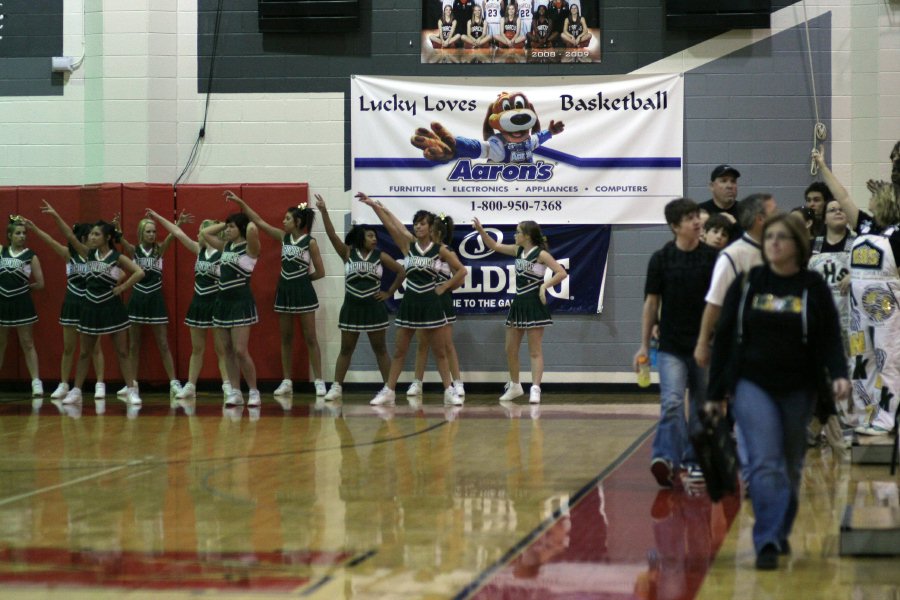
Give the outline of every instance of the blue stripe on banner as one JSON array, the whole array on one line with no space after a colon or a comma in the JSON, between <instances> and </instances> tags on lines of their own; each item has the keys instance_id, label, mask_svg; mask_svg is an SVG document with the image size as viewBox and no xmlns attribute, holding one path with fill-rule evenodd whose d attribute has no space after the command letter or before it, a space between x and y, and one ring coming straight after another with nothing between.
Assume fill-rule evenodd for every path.
<instances>
[{"instance_id":1,"label":"blue stripe on banner","mask_svg":"<svg viewBox=\"0 0 900 600\"><path fill-rule=\"evenodd\" d=\"M384 169L388 168L401 169L427 169L447 164L433 161L423 158L354 158L354 166L357 168L379 168Z\"/></svg>"},{"instance_id":2,"label":"blue stripe on banner","mask_svg":"<svg viewBox=\"0 0 900 600\"><path fill-rule=\"evenodd\" d=\"M588 168L680 168L682 164L681 157L638 157L628 158L624 157L608 158L582 158L545 147L541 147L534 150L535 154L577 167Z\"/></svg>"},{"instance_id":3,"label":"blue stripe on banner","mask_svg":"<svg viewBox=\"0 0 900 600\"><path fill-rule=\"evenodd\" d=\"M627 168L681 168L682 162L681 157L640 157L626 158L622 157L608 158L582 158L544 147L534 150L534 154L580 168L614 168L618 169ZM422 158L354 158L354 164L356 168L365 169L428 169L440 166L448 163L441 163Z\"/></svg>"}]
</instances>

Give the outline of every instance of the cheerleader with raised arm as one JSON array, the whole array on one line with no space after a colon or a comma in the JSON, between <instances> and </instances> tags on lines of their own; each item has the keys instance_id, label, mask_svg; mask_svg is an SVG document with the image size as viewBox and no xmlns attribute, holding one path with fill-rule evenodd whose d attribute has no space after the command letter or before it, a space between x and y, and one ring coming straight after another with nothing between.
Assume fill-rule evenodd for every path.
<instances>
[{"instance_id":1,"label":"cheerleader with raised arm","mask_svg":"<svg viewBox=\"0 0 900 600\"><path fill-rule=\"evenodd\" d=\"M250 286L250 277L256 265L260 249L259 231L244 213L235 213L227 217L224 223L209 225L201 230L201 235L207 245L221 252L218 286L212 317L215 332L225 357L225 365L232 391L225 401L226 407L244 404L240 383L241 373L248 385L248 406L254 407L262 405L257 385L255 364L248 350L250 327L258 322L258 314Z\"/></svg>"},{"instance_id":2,"label":"cheerleader with raised arm","mask_svg":"<svg viewBox=\"0 0 900 600\"><path fill-rule=\"evenodd\" d=\"M21 217L12 214L7 229L7 244L0 249L0 367L5 355L9 330L15 327L31 381L32 397L43 397L43 389L38 370L38 360L35 348L32 327L38 319L31 296L31 289L40 290L45 286L39 259L26 245L26 221Z\"/></svg>"},{"instance_id":3,"label":"cheerleader with raised arm","mask_svg":"<svg viewBox=\"0 0 900 600\"><path fill-rule=\"evenodd\" d=\"M532 378L529 402L541 403L541 383L544 367L542 348L542 339L545 327L553 324L547 304L546 290L556 286L569 275L547 251L547 245L538 224L533 221L523 221L518 224L515 234L515 245L500 244L489 236L477 218L472 222L487 247L496 252L515 257L516 283L516 296L511 305L506 322L507 331L505 345L510 378L499 401L510 401L524 394L520 381L519 350L523 338L527 332ZM545 272L549 269L552 273L551 279L545 281Z\"/></svg>"},{"instance_id":4,"label":"cheerleader with raised arm","mask_svg":"<svg viewBox=\"0 0 900 600\"><path fill-rule=\"evenodd\" d=\"M294 317L297 316L307 349L314 380L315 393L317 397L326 396L326 384L322 378L321 357L315 324L315 312L320 305L312 282L325 276L325 270L316 240L310 234L314 219L314 211L304 203L287 209L280 229L267 223L242 199L229 190L226 194L227 200L235 202L256 226L282 244L281 263L281 272L276 292L275 311L279 317L283 379L273 394L280 396L292 394L293 390L292 378Z\"/></svg>"},{"instance_id":5,"label":"cheerleader with raised arm","mask_svg":"<svg viewBox=\"0 0 900 600\"><path fill-rule=\"evenodd\" d=\"M345 299L340 311L338 327L341 331L341 348L336 362L334 382L325 397L327 401L339 400L342 396L342 386L361 332L366 332L384 382L389 380L390 360L386 347L386 330L389 324L388 313L383 301L392 296L400 286L405 278L405 269L388 254L378 249L375 231L359 225L353 225L343 241L339 238L331 221L324 199L316 193L317 208L321 214L326 233L345 266ZM392 285L387 291L381 291L381 282L384 266L397 274Z\"/></svg>"},{"instance_id":6,"label":"cheerleader with raised arm","mask_svg":"<svg viewBox=\"0 0 900 600\"><path fill-rule=\"evenodd\" d=\"M120 370L126 382L135 382L134 368L129 357L128 344L128 330L130 323L121 295L144 277L144 272L134 261L117 251L114 246L120 234L112 223L98 221L88 233L87 244L83 244L45 199L41 211L51 216L76 252L87 259L85 267L85 295L77 326L80 337L80 348L74 385L62 400L63 404L75 404L82 400L81 388L85 380L91 357L101 335L110 335L118 358ZM124 400L133 407L142 403L138 389L136 385L129 387Z\"/></svg>"},{"instance_id":7,"label":"cheerleader with raised arm","mask_svg":"<svg viewBox=\"0 0 900 600\"><path fill-rule=\"evenodd\" d=\"M194 293L185 318L185 324L189 327L191 339L191 355L189 361L188 381L176 395L178 399L196 398L196 386L203 363L207 338L207 331L213 329L213 312L218 285L220 262L222 250L210 247L201 234L196 241L187 236L181 228L178 222L174 223L166 219L151 209L147 209L147 217L154 219L192 253L197 256L194 266ZM214 336L214 347L218 360L218 366L223 384L223 392L226 397L231 394L231 384L225 362L225 356L220 337ZM200 230L221 223L218 221L207 219L200 224ZM190 218L178 219L183 222L190 222Z\"/></svg>"},{"instance_id":8,"label":"cheerleader with raised arm","mask_svg":"<svg viewBox=\"0 0 900 600\"><path fill-rule=\"evenodd\" d=\"M57 241L31 221L26 219L26 227L33 232L42 240L58 255L66 261L66 272L67 280L66 291L59 318L59 322L63 330L63 343L60 370L60 382L50 397L59 400L65 397L70 388L68 381L71 372L78 340L77 327L85 295L85 266L88 260L79 254L71 244L63 245ZM96 378L94 399L105 400L105 363L101 344L96 344L92 357ZM74 234L82 244L86 244L92 224L84 223L77 223L72 226Z\"/></svg>"},{"instance_id":9,"label":"cheerleader with raised arm","mask_svg":"<svg viewBox=\"0 0 900 600\"><path fill-rule=\"evenodd\" d=\"M442 305L441 296L461 284L466 272L456 255L443 245L434 242L432 228L436 217L428 211L418 211L413 218L413 241L409 238L405 227L398 228L395 221L380 204L372 200L362 193L358 193L356 197L375 211L405 258L406 278L406 290L395 323L397 329L394 352L388 381L384 387L369 403L374 405L393 404L396 396L395 390L411 339L416 330L423 330L426 343L431 347L444 388L444 403L462 406L464 399L457 394L453 385L444 343L444 336L448 327L448 321ZM437 282L440 261L448 262L452 275L451 280L441 283Z\"/></svg>"},{"instance_id":10,"label":"cheerleader with raised arm","mask_svg":"<svg viewBox=\"0 0 900 600\"><path fill-rule=\"evenodd\" d=\"M448 326L439 330L446 353L455 391L459 397L465 397L465 390L460 370L458 357L453 339L452 328L457 319L456 312L453 303L452 295L450 291L440 296L443 310L448 322ZM427 360L428 346L420 329L417 333L417 348L415 365L414 380L407 390L407 396L421 396L423 392L423 379ZM432 240L438 244L442 244L455 255L452 247L454 223L451 217L438 214L432 228ZM438 265L438 283L446 282L453 278L449 263L441 260ZM404 226L401 231L408 232Z\"/></svg>"},{"instance_id":11,"label":"cheerleader with raised arm","mask_svg":"<svg viewBox=\"0 0 900 600\"><path fill-rule=\"evenodd\" d=\"M168 314L162 290L163 264L163 256L175 237L170 233L161 244L157 242L157 230L155 221L149 217L139 220L137 231L138 244L133 246L123 236L121 240L123 248L136 264L143 269L145 276L135 285L127 306L129 318L131 322L129 351L134 370L135 379L139 374L141 335L143 327L149 326L153 335L164 370L170 382L170 394L175 395L181 392L181 385L176 374L173 357L168 342ZM177 219L178 226L193 219L182 210ZM120 398L128 394L128 387L137 387L136 380L122 388L117 394Z\"/></svg>"}]
</instances>

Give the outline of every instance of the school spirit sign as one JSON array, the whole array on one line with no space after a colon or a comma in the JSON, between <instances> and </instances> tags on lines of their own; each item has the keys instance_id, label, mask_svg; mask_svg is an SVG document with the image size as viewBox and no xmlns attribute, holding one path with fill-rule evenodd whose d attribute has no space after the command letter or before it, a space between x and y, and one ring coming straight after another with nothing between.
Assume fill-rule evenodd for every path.
<instances>
[{"instance_id":1,"label":"school spirit sign","mask_svg":"<svg viewBox=\"0 0 900 600\"><path fill-rule=\"evenodd\" d=\"M529 218L540 223L638 224L663 222L663 207L669 200L682 195L683 79L678 75L579 77L471 80L352 77L350 94L353 189L378 199L406 222L418 208L451 215L459 224L477 217L486 224L512 224ZM371 222L374 216L365 206L354 206L352 217L359 222Z\"/></svg>"}]
</instances>

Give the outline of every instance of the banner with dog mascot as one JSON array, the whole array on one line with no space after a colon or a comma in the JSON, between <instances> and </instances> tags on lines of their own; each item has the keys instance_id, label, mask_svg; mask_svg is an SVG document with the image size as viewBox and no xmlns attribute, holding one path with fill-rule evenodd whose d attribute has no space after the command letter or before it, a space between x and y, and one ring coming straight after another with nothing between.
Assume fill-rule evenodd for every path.
<instances>
[{"instance_id":1,"label":"banner with dog mascot","mask_svg":"<svg viewBox=\"0 0 900 600\"><path fill-rule=\"evenodd\" d=\"M486 224L510 224L529 219L544 224L647 224L664 222L663 207L669 200L683 195L683 79L680 75L615 76L611 77L505 78L490 79L400 78L352 77L350 94L353 189L379 200L406 223L419 208L452 216L457 223L469 223L475 216ZM351 217L358 222L373 222L374 214L363 205L354 205Z\"/></svg>"},{"instance_id":2,"label":"banner with dog mascot","mask_svg":"<svg viewBox=\"0 0 900 600\"><path fill-rule=\"evenodd\" d=\"M422 0L421 62L434 64L533 63L556 63L601 62L601 37L599 25L599 2L595 0L522 0L513 1L491 0Z\"/></svg>"}]
</instances>

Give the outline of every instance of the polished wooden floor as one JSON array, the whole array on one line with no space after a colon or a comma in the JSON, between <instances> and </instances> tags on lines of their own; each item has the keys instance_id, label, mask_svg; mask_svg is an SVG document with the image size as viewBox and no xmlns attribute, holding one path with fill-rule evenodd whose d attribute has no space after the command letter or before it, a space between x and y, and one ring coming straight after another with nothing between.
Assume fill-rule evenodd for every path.
<instances>
[{"instance_id":1,"label":"polished wooden floor","mask_svg":"<svg viewBox=\"0 0 900 600\"><path fill-rule=\"evenodd\" d=\"M736 498L712 505L702 489L658 490L647 469L657 407L652 396L551 393L548 389L539 408L522 403L500 406L493 395L469 395L464 409L442 407L438 394L426 394L423 407L401 400L395 408L371 409L367 395L348 395L341 404L323 403L298 393L289 405L265 396L262 409L223 410L220 396L202 393L196 403L178 405L161 395L147 395L142 409L132 412L112 397L102 406L89 399L73 408L8 394L0 398L0 598L181 598L198 597L257 598L549 598L646 599L844 598L875 600L900 598L900 559L840 558L837 551L840 518L847 503L866 497L865 489L897 489L885 466L860 467L834 460L829 450L810 450L798 523L791 541L794 551L777 572L755 572L750 537L752 510Z\"/></svg>"}]
</instances>

